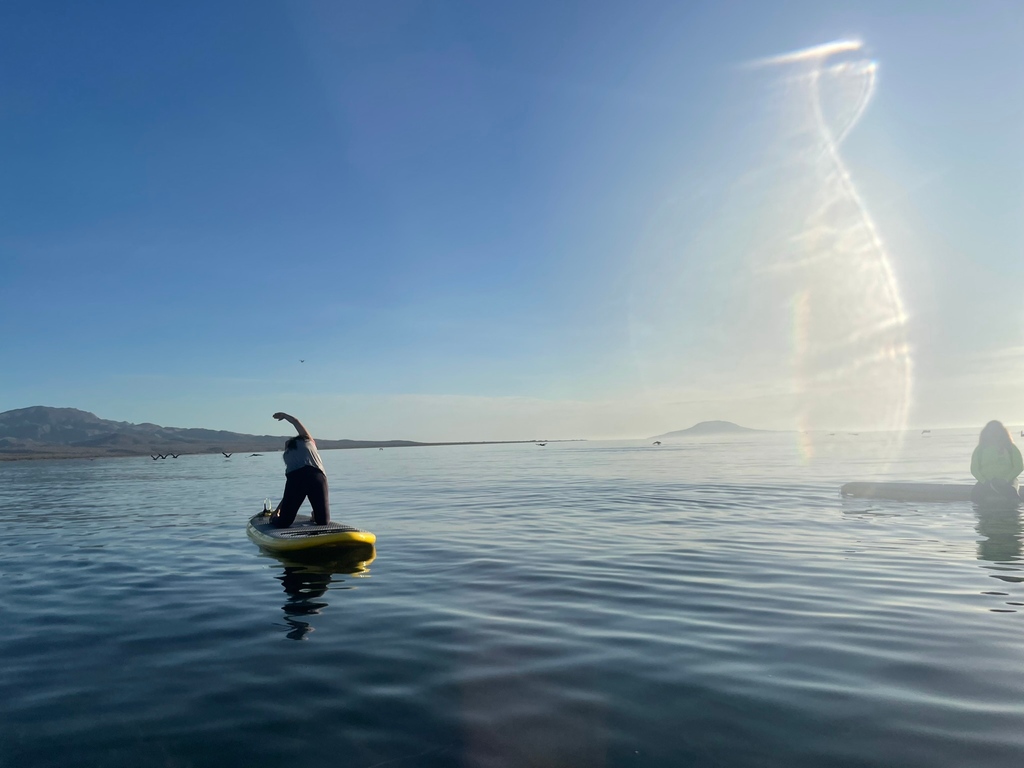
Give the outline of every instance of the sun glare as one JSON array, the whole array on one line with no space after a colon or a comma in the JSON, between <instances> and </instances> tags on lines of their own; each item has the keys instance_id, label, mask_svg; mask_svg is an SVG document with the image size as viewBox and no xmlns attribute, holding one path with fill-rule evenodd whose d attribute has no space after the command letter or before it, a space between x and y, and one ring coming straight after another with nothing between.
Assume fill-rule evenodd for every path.
<instances>
[{"instance_id":1,"label":"sun glare","mask_svg":"<svg viewBox=\"0 0 1024 768\"><path fill-rule=\"evenodd\" d=\"M711 381L722 397L720 404L738 421L811 433L839 429L896 431L904 430L911 398L912 362L906 334L907 317L892 260L841 154L842 144L864 115L876 88L878 68L858 41L839 41L753 62L750 68L769 73L767 107L761 115L753 114L746 136L762 145L721 205L705 205L698 218L700 198L666 205L654 215L634 254L636 270L630 299L633 352L649 390L673 382L680 390ZM800 449L807 458L814 454L812 437ZM713 417L694 411L696 420ZM764 392L780 393L768 402Z\"/></svg>"}]
</instances>

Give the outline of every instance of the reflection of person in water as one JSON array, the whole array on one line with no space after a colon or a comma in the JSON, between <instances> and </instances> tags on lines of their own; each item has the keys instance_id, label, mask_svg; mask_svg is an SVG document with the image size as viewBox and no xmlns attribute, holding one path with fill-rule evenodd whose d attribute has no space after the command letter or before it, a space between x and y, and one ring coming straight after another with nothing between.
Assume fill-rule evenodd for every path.
<instances>
[{"instance_id":1,"label":"reflection of person in water","mask_svg":"<svg viewBox=\"0 0 1024 768\"><path fill-rule=\"evenodd\" d=\"M368 566L376 555L372 545L344 550L328 557L316 557L314 561L302 562L301 556L269 555L281 563L283 571L275 577L280 581L287 598L282 608L288 629L286 635L289 639L302 640L315 629L311 623L312 617L318 615L328 607L328 591L333 588L352 589L339 575L362 575L368 572Z\"/></svg>"},{"instance_id":2,"label":"reflection of person in water","mask_svg":"<svg viewBox=\"0 0 1024 768\"><path fill-rule=\"evenodd\" d=\"M279 578L288 597L283 607L286 623L292 628L287 634L288 639L301 640L308 633L313 631L313 627L307 621L303 621L300 617L316 615L329 604L325 601L316 600L325 595L332 580L331 573L319 573L300 566L285 566L283 574Z\"/></svg>"},{"instance_id":3,"label":"reflection of person in water","mask_svg":"<svg viewBox=\"0 0 1024 768\"><path fill-rule=\"evenodd\" d=\"M978 520L976 530L981 538L978 542L978 559L999 563L1007 563L1020 560L1021 550L1021 522L1019 510L1015 507L991 508L979 506L976 510ZM1004 580L1017 582L1024 580L1020 577L995 576Z\"/></svg>"},{"instance_id":4,"label":"reflection of person in water","mask_svg":"<svg viewBox=\"0 0 1024 768\"><path fill-rule=\"evenodd\" d=\"M998 421L990 421L980 433L979 442L972 455L971 472L978 482L972 491L972 500L976 503L996 501L1019 501L1018 488L1018 477L1024 469L1024 461L1019 450L1014 444L1006 428Z\"/></svg>"}]
</instances>

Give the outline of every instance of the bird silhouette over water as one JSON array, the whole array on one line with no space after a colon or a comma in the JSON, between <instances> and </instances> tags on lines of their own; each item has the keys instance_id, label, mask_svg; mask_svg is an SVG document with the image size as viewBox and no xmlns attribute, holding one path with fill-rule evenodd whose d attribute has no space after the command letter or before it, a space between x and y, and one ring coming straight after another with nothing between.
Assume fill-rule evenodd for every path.
<instances>
[{"instance_id":1,"label":"bird silhouette over water","mask_svg":"<svg viewBox=\"0 0 1024 768\"><path fill-rule=\"evenodd\" d=\"M661 441L655 441L654 440L653 445L658 446L662 445Z\"/></svg>"},{"instance_id":2,"label":"bird silhouette over water","mask_svg":"<svg viewBox=\"0 0 1024 768\"><path fill-rule=\"evenodd\" d=\"M535 444L542 447L546 446L547 443L537 443Z\"/></svg>"},{"instance_id":3,"label":"bird silhouette over water","mask_svg":"<svg viewBox=\"0 0 1024 768\"><path fill-rule=\"evenodd\" d=\"M222 454L226 457L224 458L229 458L234 454L227 452L223 452L222 450Z\"/></svg>"},{"instance_id":4,"label":"bird silhouette over water","mask_svg":"<svg viewBox=\"0 0 1024 768\"><path fill-rule=\"evenodd\" d=\"M172 454L174 453L170 454L172 458L176 459L177 458L178 458L180 454Z\"/></svg>"},{"instance_id":5,"label":"bird silhouette over water","mask_svg":"<svg viewBox=\"0 0 1024 768\"><path fill-rule=\"evenodd\" d=\"M300 359L300 363L304 363L305 361L304 359Z\"/></svg>"},{"instance_id":6,"label":"bird silhouette over water","mask_svg":"<svg viewBox=\"0 0 1024 768\"><path fill-rule=\"evenodd\" d=\"M251 456L249 457L255 457L262 456L262 454L257 453L253 453L249 455Z\"/></svg>"}]
</instances>

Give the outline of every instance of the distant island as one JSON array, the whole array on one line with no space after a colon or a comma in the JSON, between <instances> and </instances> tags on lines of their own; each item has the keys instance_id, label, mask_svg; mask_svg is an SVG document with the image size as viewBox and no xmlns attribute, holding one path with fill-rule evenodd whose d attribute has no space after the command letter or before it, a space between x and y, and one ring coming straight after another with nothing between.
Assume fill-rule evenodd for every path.
<instances>
[{"instance_id":1,"label":"distant island","mask_svg":"<svg viewBox=\"0 0 1024 768\"><path fill-rule=\"evenodd\" d=\"M71 458L89 458L150 455L159 458L196 454L273 452L282 450L288 436L254 435L211 429L165 427L151 423L136 424L102 419L92 413L72 408L34 406L0 413L0 460ZM470 445L503 443L528 443L532 441L420 442L401 440L376 441L354 440L332 440L317 438L317 446L322 450L358 448L388 448L449 445Z\"/></svg>"},{"instance_id":2,"label":"distant island","mask_svg":"<svg viewBox=\"0 0 1024 768\"><path fill-rule=\"evenodd\" d=\"M709 435L751 433L759 433L768 431L744 427L728 421L715 420L698 423L691 427L655 436L648 439L661 440L659 439Z\"/></svg>"}]
</instances>

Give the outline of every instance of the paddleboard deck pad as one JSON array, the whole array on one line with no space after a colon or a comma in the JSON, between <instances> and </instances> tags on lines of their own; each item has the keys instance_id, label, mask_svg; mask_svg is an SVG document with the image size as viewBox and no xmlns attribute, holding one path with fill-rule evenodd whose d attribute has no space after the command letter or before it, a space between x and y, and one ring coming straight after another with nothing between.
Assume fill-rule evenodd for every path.
<instances>
[{"instance_id":1,"label":"paddleboard deck pad","mask_svg":"<svg viewBox=\"0 0 1024 768\"><path fill-rule=\"evenodd\" d=\"M334 549L346 547L374 545L376 538L375 534L333 521L325 525L315 525L310 516L299 515L289 528L275 528L269 524L270 516L259 513L250 519L247 526L247 534L254 543L267 550L277 552L292 552L317 549Z\"/></svg>"}]
</instances>

